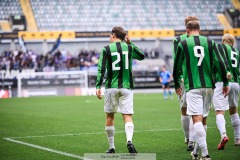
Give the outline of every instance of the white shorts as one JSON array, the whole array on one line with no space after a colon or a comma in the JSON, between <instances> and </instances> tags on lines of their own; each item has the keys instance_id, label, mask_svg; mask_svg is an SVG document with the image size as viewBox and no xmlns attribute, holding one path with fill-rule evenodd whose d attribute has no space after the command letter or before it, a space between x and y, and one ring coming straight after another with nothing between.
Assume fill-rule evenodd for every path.
<instances>
[{"instance_id":1,"label":"white shorts","mask_svg":"<svg viewBox=\"0 0 240 160\"><path fill-rule=\"evenodd\" d=\"M223 82L217 82L215 85L216 88L214 90L213 100L213 104L215 111L225 111L229 109L228 95L227 97L224 97L223 92L222 94Z\"/></svg>"},{"instance_id":2,"label":"white shorts","mask_svg":"<svg viewBox=\"0 0 240 160\"><path fill-rule=\"evenodd\" d=\"M185 107L187 107L186 96L186 91L184 85L184 83L181 83L182 91L183 95L179 96L178 97L179 102L180 106L180 108Z\"/></svg>"},{"instance_id":3,"label":"white shorts","mask_svg":"<svg viewBox=\"0 0 240 160\"><path fill-rule=\"evenodd\" d=\"M230 89L228 97L229 101L229 106L232 107L238 107L239 93L239 84L234 82L229 82L229 85Z\"/></svg>"},{"instance_id":4,"label":"white shorts","mask_svg":"<svg viewBox=\"0 0 240 160\"><path fill-rule=\"evenodd\" d=\"M186 93L187 108L187 114L190 115L203 115L203 117L207 117L209 113L210 108L212 101L213 93L213 89L211 88L202 88L198 89L194 89L190 90Z\"/></svg>"},{"instance_id":5,"label":"white shorts","mask_svg":"<svg viewBox=\"0 0 240 160\"><path fill-rule=\"evenodd\" d=\"M129 89L121 88L122 89L112 88L108 88L110 89L105 89L105 95L104 108L104 112L109 113L114 113L119 112L123 114L134 114L133 107L133 91Z\"/></svg>"}]
</instances>

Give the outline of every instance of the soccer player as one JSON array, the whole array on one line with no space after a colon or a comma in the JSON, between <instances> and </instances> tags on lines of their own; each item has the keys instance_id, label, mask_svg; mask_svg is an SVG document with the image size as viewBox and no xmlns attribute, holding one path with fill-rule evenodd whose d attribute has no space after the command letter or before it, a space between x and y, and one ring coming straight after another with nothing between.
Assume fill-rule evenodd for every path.
<instances>
[{"instance_id":1,"label":"soccer player","mask_svg":"<svg viewBox=\"0 0 240 160\"><path fill-rule=\"evenodd\" d=\"M117 111L122 113L123 118L125 123L125 128L127 143L127 148L130 153L137 153L136 149L132 143L133 134L134 130L134 126L132 118L132 114L134 114L133 107L133 93L132 89L134 89L133 79L132 72L132 59L143 60L144 58L144 53L137 47L132 43L123 28L119 26L113 28L110 37L110 44L102 49L102 50L98 64L98 72L96 84L96 94L99 99L103 99L102 98L101 86L103 82L105 71L107 68L107 73L105 83L105 93L104 110L106 113L106 124L105 128L109 144L109 150L107 150L107 153L115 153L114 136L115 132L114 123L114 115Z\"/></svg>"},{"instance_id":2,"label":"soccer player","mask_svg":"<svg viewBox=\"0 0 240 160\"><path fill-rule=\"evenodd\" d=\"M229 34L225 34L222 38L222 45L219 44L218 47L220 52L226 60L225 64L229 67L232 77L230 81L229 86L230 89L229 94L226 98L222 95L221 91L222 85L223 87L223 82L221 82L221 74L217 74L216 77L216 81L217 83L215 84L216 88L214 90L213 102L216 114L216 123L220 133L221 137L221 138L220 142L218 146L218 150L223 150L225 146L229 139L226 133L226 129L225 124L226 124L224 116L226 110L230 109L229 110L231 121L234 131L235 142L234 145L239 146L240 146L240 121L238 113L238 109L239 89L238 76L239 78L239 51L235 48L233 47L235 39L233 35Z\"/></svg>"},{"instance_id":3,"label":"soccer player","mask_svg":"<svg viewBox=\"0 0 240 160\"><path fill-rule=\"evenodd\" d=\"M162 85L164 92L163 91L164 95L164 99L167 99L167 91L166 91L167 89L169 93L169 97L170 95L172 99L172 93L170 89L170 83L172 79L172 75L170 71L166 70L166 66L164 66L163 65L162 70L159 75L159 80L162 84Z\"/></svg>"},{"instance_id":4,"label":"soccer player","mask_svg":"<svg viewBox=\"0 0 240 160\"><path fill-rule=\"evenodd\" d=\"M174 63L173 75L174 79L175 86L175 90L178 95L182 95L182 90L180 81L179 81L181 74L179 71L182 67L183 74L184 84L186 92L187 110L187 114L192 116L194 127L194 134L197 144L201 150L202 154L202 160L209 160L211 159L209 155L207 146L206 137L206 132L203 125L203 117L206 117L209 111L213 93L214 82L212 78L214 74L212 69L216 67L216 72L222 72L223 75L222 80L224 84L222 92L225 96L227 95L229 90L228 86L227 71L225 67L224 63L221 58L218 58L219 54L216 48L215 42L203 36L199 35L200 29L200 25L198 21L189 21L186 26L187 32L189 36L188 38L180 42L177 47L177 52ZM194 156L193 158L197 159L198 156L196 152L193 152Z\"/></svg>"},{"instance_id":5,"label":"soccer player","mask_svg":"<svg viewBox=\"0 0 240 160\"><path fill-rule=\"evenodd\" d=\"M179 97L179 102L181 110L181 118L182 126L185 137L185 142L188 146L187 151L193 151L194 147L194 141L193 124L191 120L191 117L186 113L187 111L186 94L183 82L184 81L182 75L181 76L179 80L181 83L182 90L183 94L180 96ZM177 47L178 43L187 38L188 38L188 34L186 33L178 37L173 40L173 55L174 59L177 52ZM189 16L185 18L185 26L190 21L199 21L199 19L197 17L193 16ZM206 129L206 124L204 124L204 125ZM182 69L181 72L182 74Z\"/></svg>"}]
</instances>

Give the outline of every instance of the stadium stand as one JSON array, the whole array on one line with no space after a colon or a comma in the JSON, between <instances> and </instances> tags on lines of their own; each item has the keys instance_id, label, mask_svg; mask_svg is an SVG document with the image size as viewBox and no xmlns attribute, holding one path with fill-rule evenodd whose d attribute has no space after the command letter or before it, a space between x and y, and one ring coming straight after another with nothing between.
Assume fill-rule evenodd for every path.
<instances>
[{"instance_id":1,"label":"stadium stand","mask_svg":"<svg viewBox=\"0 0 240 160\"><path fill-rule=\"evenodd\" d=\"M23 14L20 4L18 0L0 0L0 20L6 20L8 19L10 15L21 15Z\"/></svg>"},{"instance_id":2,"label":"stadium stand","mask_svg":"<svg viewBox=\"0 0 240 160\"><path fill-rule=\"evenodd\" d=\"M123 25L127 30L134 29L156 29L169 28L177 30L184 29L183 22L183 18L175 18L178 17L185 17L194 13L200 20L202 29L212 30L217 29L224 29L217 17L217 13L222 13L225 8L233 8L233 3L229 0L197 0L193 1L183 0L165 0L161 1L151 0L146 1L142 0L136 1L132 0L112 1L105 0L101 1L96 0L76 1L77 0L70 1L58 0L60 1L37 0L31 0L31 4L40 31L53 30L63 30L86 31L106 31L116 25Z\"/></svg>"}]
</instances>

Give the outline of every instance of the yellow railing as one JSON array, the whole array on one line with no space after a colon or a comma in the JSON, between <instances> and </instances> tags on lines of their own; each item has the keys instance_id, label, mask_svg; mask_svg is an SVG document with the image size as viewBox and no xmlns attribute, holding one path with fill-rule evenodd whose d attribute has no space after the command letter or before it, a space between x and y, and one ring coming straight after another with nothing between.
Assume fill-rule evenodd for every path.
<instances>
[{"instance_id":1,"label":"yellow railing","mask_svg":"<svg viewBox=\"0 0 240 160\"><path fill-rule=\"evenodd\" d=\"M29 0L20 0L20 5L21 3L22 10L26 18L27 22L27 30L30 31L38 31L38 29L35 19L32 9L31 5Z\"/></svg>"},{"instance_id":2,"label":"yellow railing","mask_svg":"<svg viewBox=\"0 0 240 160\"><path fill-rule=\"evenodd\" d=\"M217 17L221 24L223 25L224 29L227 29L232 28L225 15L221 13L217 14Z\"/></svg>"},{"instance_id":3,"label":"yellow railing","mask_svg":"<svg viewBox=\"0 0 240 160\"><path fill-rule=\"evenodd\" d=\"M235 8L236 9L240 9L240 4L239 0L232 0L232 3Z\"/></svg>"}]
</instances>

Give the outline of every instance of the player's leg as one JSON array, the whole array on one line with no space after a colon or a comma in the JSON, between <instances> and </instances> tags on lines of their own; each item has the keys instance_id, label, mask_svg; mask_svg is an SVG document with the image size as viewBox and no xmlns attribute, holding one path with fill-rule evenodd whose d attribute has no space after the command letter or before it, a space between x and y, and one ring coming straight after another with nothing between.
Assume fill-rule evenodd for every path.
<instances>
[{"instance_id":1,"label":"player's leg","mask_svg":"<svg viewBox=\"0 0 240 160\"><path fill-rule=\"evenodd\" d=\"M229 101L230 108L229 109L230 116L232 125L234 130L234 136L235 140L234 145L239 146L240 146L240 121L238 111L238 107L239 91L239 84L237 83L230 83Z\"/></svg>"},{"instance_id":2,"label":"player's leg","mask_svg":"<svg viewBox=\"0 0 240 160\"><path fill-rule=\"evenodd\" d=\"M172 100L173 99L172 94L170 87L170 83L169 82L166 84L167 90L168 88L169 98L170 96Z\"/></svg>"},{"instance_id":3,"label":"player's leg","mask_svg":"<svg viewBox=\"0 0 240 160\"><path fill-rule=\"evenodd\" d=\"M225 111L229 109L228 97L224 97L223 93L222 95L222 91L223 83L221 82L217 82L215 85L216 88L214 89L213 102L214 107L216 115L216 121L217 127L220 133L221 139L220 138L220 143L218 145L218 150L223 150L225 146L225 145L228 141L229 140L227 135L226 132L226 122L224 117Z\"/></svg>"},{"instance_id":4,"label":"player's leg","mask_svg":"<svg viewBox=\"0 0 240 160\"><path fill-rule=\"evenodd\" d=\"M185 138L185 142L188 146L187 151L191 151L193 150L194 142L195 141L194 138L193 128L193 124L191 120L191 116L187 115L187 107L186 98L186 94L183 82L182 85L181 83L183 95L181 96L179 96L179 102L181 110L181 120L183 131Z\"/></svg>"},{"instance_id":5,"label":"player's leg","mask_svg":"<svg viewBox=\"0 0 240 160\"><path fill-rule=\"evenodd\" d=\"M114 136L115 132L114 123L114 113L118 112L117 111L118 103L118 90L116 89L106 89L105 91L104 106L104 110L106 113L106 119L105 128L108 141L109 145L109 150L106 151L106 153L115 153Z\"/></svg>"},{"instance_id":6,"label":"player's leg","mask_svg":"<svg viewBox=\"0 0 240 160\"><path fill-rule=\"evenodd\" d=\"M114 123L114 113L106 113L106 121L105 128L108 140L109 146L109 150L105 151L108 153L115 153L114 137L115 132Z\"/></svg>"},{"instance_id":7,"label":"player's leg","mask_svg":"<svg viewBox=\"0 0 240 160\"><path fill-rule=\"evenodd\" d=\"M125 123L125 128L127 144L127 147L130 153L137 153L137 152L132 142L134 131L134 126L132 118L133 113L134 115L133 106L133 91L128 89L120 89L121 96L119 100L119 105L121 113L122 113L123 119Z\"/></svg>"},{"instance_id":8,"label":"player's leg","mask_svg":"<svg viewBox=\"0 0 240 160\"><path fill-rule=\"evenodd\" d=\"M162 83L163 92L164 96L164 99L167 99L167 96L166 85Z\"/></svg>"},{"instance_id":9,"label":"player's leg","mask_svg":"<svg viewBox=\"0 0 240 160\"><path fill-rule=\"evenodd\" d=\"M238 112L238 108L236 107L230 107L229 111L230 113L231 122L234 130L234 136L235 140L234 145L239 146L240 146L240 121Z\"/></svg>"},{"instance_id":10,"label":"player's leg","mask_svg":"<svg viewBox=\"0 0 240 160\"><path fill-rule=\"evenodd\" d=\"M206 139L206 132L204 128L203 123L204 105L204 98L206 95L206 89L195 89L188 91L186 94L186 98L188 106L187 109L187 114L192 116L194 127L194 133L196 141L198 144L202 152L202 157L205 158L210 158L208 151ZM195 156L197 157L199 155L194 155L195 158Z\"/></svg>"},{"instance_id":11,"label":"player's leg","mask_svg":"<svg viewBox=\"0 0 240 160\"><path fill-rule=\"evenodd\" d=\"M189 129L190 119L188 115L186 114L187 110L187 107L186 106L182 106L181 109L181 119L183 131L185 138L185 143L188 144L189 142Z\"/></svg>"}]
</instances>

